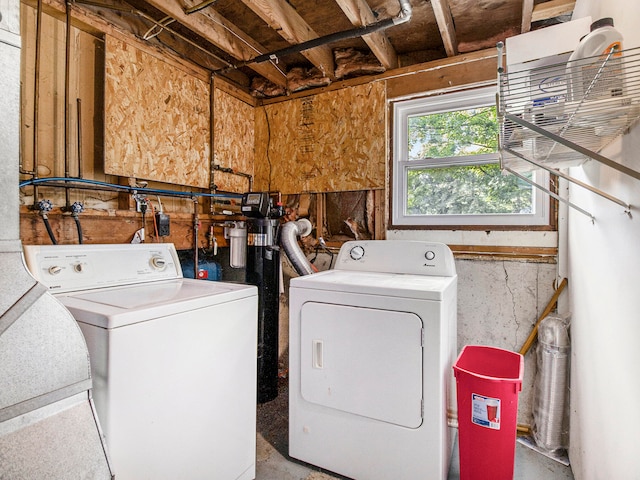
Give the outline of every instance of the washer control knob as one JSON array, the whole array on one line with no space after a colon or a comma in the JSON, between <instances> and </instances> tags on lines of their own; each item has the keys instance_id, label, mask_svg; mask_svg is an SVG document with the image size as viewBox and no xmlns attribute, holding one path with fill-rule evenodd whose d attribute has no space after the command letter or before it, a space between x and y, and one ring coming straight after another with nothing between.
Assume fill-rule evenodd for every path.
<instances>
[{"instance_id":1,"label":"washer control knob","mask_svg":"<svg viewBox=\"0 0 640 480\"><path fill-rule=\"evenodd\" d=\"M55 265L48 267L48 273L51 275L55 275L59 274L62 270L63 269L59 266Z\"/></svg>"},{"instance_id":2,"label":"washer control knob","mask_svg":"<svg viewBox=\"0 0 640 480\"><path fill-rule=\"evenodd\" d=\"M433 260L436 257L435 252L434 252L430 250L425 253L425 258L429 261Z\"/></svg>"},{"instance_id":3,"label":"washer control knob","mask_svg":"<svg viewBox=\"0 0 640 480\"><path fill-rule=\"evenodd\" d=\"M354 260L359 260L363 258L365 253L365 251L363 247L359 245L358 246L354 246L350 251L350 257Z\"/></svg>"},{"instance_id":4,"label":"washer control knob","mask_svg":"<svg viewBox=\"0 0 640 480\"><path fill-rule=\"evenodd\" d=\"M82 273L84 268L82 263L78 263L74 265L74 271L78 273Z\"/></svg>"},{"instance_id":5,"label":"washer control knob","mask_svg":"<svg viewBox=\"0 0 640 480\"><path fill-rule=\"evenodd\" d=\"M154 269L159 270L164 270L166 266L166 262L164 258L161 256L153 256L150 261L150 264Z\"/></svg>"}]
</instances>

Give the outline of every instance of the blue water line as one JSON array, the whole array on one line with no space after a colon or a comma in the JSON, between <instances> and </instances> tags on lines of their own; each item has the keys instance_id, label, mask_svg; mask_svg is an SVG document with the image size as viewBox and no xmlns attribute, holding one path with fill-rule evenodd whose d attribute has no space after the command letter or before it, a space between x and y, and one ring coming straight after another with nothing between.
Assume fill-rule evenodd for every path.
<instances>
[{"instance_id":1,"label":"blue water line","mask_svg":"<svg viewBox=\"0 0 640 480\"><path fill-rule=\"evenodd\" d=\"M78 178L58 177L48 177L46 178L35 178L28 180L19 183L19 188L34 185L44 184L54 182L77 183L81 183L110 188L117 190L126 191L130 193L142 193L154 195L163 195L187 197L227 198L233 197L236 198L242 198L242 194L219 194L196 192L187 192L171 190L149 188L143 187L133 187L124 185L120 185L94 180ZM67 185L72 188L74 185Z\"/></svg>"}]
</instances>

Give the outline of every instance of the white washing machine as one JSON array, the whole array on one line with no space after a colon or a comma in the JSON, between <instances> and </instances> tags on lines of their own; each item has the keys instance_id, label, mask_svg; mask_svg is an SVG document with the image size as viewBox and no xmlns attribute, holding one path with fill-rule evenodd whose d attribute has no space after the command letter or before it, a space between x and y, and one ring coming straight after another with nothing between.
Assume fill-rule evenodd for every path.
<instances>
[{"instance_id":1,"label":"white washing machine","mask_svg":"<svg viewBox=\"0 0 640 480\"><path fill-rule=\"evenodd\" d=\"M255 286L183 279L174 244L86 245L25 246L25 260L30 270L72 313L84 335L89 351L93 384L93 397L117 480L205 480L250 480L255 478L256 428L256 390L257 290Z\"/></svg>"},{"instance_id":2,"label":"white washing machine","mask_svg":"<svg viewBox=\"0 0 640 480\"><path fill-rule=\"evenodd\" d=\"M289 452L292 457L358 480L420 479L431 480L447 478L454 437L452 429L447 426L447 408L456 407L452 368L457 352L456 342L457 280L453 256L447 245L414 241L353 241L343 244L337 259L335 269L292 279L290 285L290 321Z\"/></svg>"}]
</instances>

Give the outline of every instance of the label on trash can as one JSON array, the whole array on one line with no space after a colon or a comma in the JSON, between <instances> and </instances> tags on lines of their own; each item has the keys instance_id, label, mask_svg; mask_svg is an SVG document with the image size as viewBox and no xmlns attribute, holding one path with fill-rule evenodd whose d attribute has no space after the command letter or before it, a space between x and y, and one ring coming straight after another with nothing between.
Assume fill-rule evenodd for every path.
<instances>
[{"instance_id":1,"label":"label on trash can","mask_svg":"<svg viewBox=\"0 0 640 480\"><path fill-rule=\"evenodd\" d=\"M472 423L488 428L499 430L500 428L500 416L501 412L500 407L500 399L483 396L478 394L472 393Z\"/></svg>"}]
</instances>

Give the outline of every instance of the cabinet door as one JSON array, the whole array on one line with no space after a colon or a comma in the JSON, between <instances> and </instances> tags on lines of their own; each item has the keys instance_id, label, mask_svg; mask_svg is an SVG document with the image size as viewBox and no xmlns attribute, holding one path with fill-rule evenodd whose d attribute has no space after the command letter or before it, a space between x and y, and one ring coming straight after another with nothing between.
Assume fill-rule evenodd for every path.
<instances>
[{"instance_id":1,"label":"cabinet door","mask_svg":"<svg viewBox=\"0 0 640 480\"><path fill-rule=\"evenodd\" d=\"M423 375L422 320L416 314L404 312L311 302L306 302L301 309L301 394L306 401L361 416L411 428L418 428L422 422L422 391Z\"/></svg>"}]
</instances>

